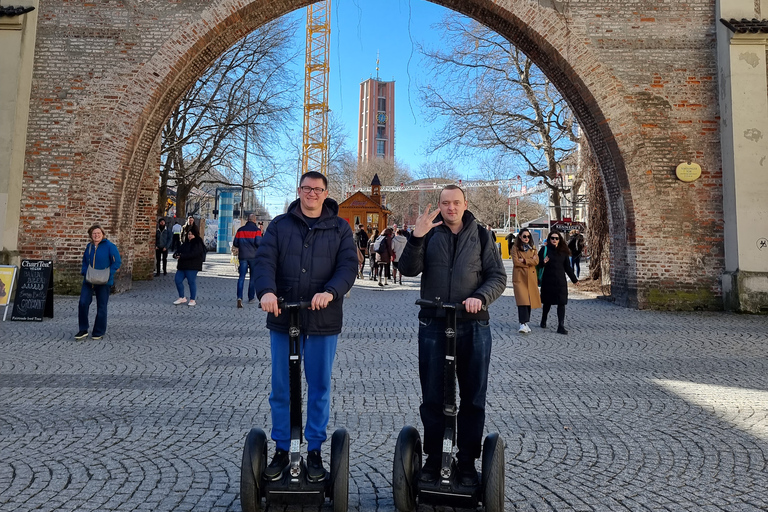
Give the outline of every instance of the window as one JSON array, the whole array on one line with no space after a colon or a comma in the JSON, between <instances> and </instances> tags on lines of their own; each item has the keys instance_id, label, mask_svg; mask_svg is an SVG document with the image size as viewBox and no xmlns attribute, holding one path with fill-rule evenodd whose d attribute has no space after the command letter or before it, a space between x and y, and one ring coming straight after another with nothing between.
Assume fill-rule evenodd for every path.
<instances>
[{"instance_id":1,"label":"window","mask_svg":"<svg viewBox=\"0 0 768 512\"><path fill-rule=\"evenodd\" d=\"M378 111L382 112L386 111L386 98L378 98Z\"/></svg>"},{"instance_id":2,"label":"window","mask_svg":"<svg viewBox=\"0 0 768 512\"><path fill-rule=\"evenodd\" d=\"M376 141L377 145L377 155L385 155L386 143L386 141L382 140L378 140Z\"/></svg>"},{"instance_id":3,"label":"window","mask_svg":"<svg viewBox=\"0 0 768 512\"><path fill-rule=\"evenodd\" d=\"M378 126L377 129L377 138L385 138L385 127L381 126Z\"/></svg>"},{"instance_id":4,"label":"window","mask_svg":"<svg viewBox=\"0 0 768 512\"><path fill-rule=\"evenodd\" d=\"M355 216L354 225L357 226L362 223L360 221L360 216Z\"/></svg>"}]
</instances>

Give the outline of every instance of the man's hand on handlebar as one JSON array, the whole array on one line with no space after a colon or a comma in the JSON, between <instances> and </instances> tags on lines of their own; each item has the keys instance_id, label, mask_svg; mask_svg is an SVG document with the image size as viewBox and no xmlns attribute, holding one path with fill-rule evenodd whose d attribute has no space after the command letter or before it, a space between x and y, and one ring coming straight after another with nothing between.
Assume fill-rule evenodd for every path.
<instances>
[{"instance_id":1,"label":"man's hand on handlebar","mask_svg":"<svg viewBox=\"0 0 768 512\"><path fill-rule=\"evenodd\" d=\"M318 310L326 308L333 299L333 294L326 292L322 292L314 295L314 296L311 302L311 310Z\"/></svg>"},{"instance_id":2,"label":"man's hand on handlebar","mask_svg":"<svg viewBox=\"0 0 768 512\"><path fill-rule=\"evenodd\" d=\"M278 306L278 299L275 294L271 293L265 293L261 299L261 307L265 312L274 314L275 318L280 315L281 311Z\"/></svg>"},{"instance_id":3,"label":"man's hand on handlebar","mask_svg":"<svg viewBox=\"0 0 768 512\"><path fill-rule=\"evenodd\" d=\"M465 305L465 311L472 314L480 312L483 306L482 300L475 298L469 297L461 303Z\"/></svg>"}]
</instances>

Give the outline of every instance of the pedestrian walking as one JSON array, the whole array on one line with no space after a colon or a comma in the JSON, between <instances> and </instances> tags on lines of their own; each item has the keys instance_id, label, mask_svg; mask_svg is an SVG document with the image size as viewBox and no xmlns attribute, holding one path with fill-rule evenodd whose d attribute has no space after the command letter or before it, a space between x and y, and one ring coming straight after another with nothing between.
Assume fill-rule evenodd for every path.
<instances>
[{"instance_id":1,"label":"pedestrian walking","mask_svg":"<svg viewBox=\"0 0 768 512\"><path fill-rule=\"evenodd\" d=\"M304 434L308 446L307 477L312 482L324 480L327 474L321 455L322 444L327 438L326 430L330 415L331 376L338 338L342 325L343 299L354 283L357 270L357 251L349 223L338 216L338 203L328 197L328 180L323 174L311 170L302 176L298 190L299 198L288 207L287 213L278 216L270 222L256 256L257 272L257 293L263 310L267 312L267 327L270 333L272 364L272 390L269 399L272 417L272 438L276 444L275 456L262 473L267 480L278 480L289 463L290 424L288 359L289 355L289 317L279 309L278 297L290 302L311 301L311 309L301 311L300 351L305 362L304 372L307 385L307 419Z\"/></svg>"},{"instance_id":2,"label":"pedestrian walking","mask_svg":"<svg viewBox=\"0 0 768 512\"><path fill-rule=\"evenodd\" d=\"M114 283L114 275L121 265L121 258L117 247L107 239L106 231L98 224L94 224L88 230L90 241L85 248L82 260L81 274L84 278L81 287L81 292L78 307L79 330L75 336L77 340L84 339L88 334L89 324L89 311L94 295L96 296L97 309L91 337L95 340L102 339L107 330L108 304L110 290Z\"/></svg>"},{"instance_id":3,"label":"pedestrian walking","mask_svg":"<svg viewBox=\"0 0 768 512\"><path fill-rule=\"evenodd\" d=\"M173 302L174 306L188 303L189 306L197 306L196 300L197 288L196 281L198 272L202 270L203 262L205 261L206 249L203 241L199 234L198 227L191 224L187 232L187 241L182 244L177 252L173 256L177 260L177 271L175 277L175 282L178 293L178 299ZM185 295L184 280L186 279L189 289L190 297L189 302Z\"/></svg>"},{"instance_id":4,"label":"pedestrian walking","mask_svg":"<svg viewBox=\"0 0 768 512\"><path fill-rule=\"evenodd\" d=\"M531 232L526 228L522 228L517 235L511 252L510 252L513 263L513 283L514 295L517 306L520 326L518 332L526 334L531 332L529 325L531 310L541 308L541 303L537 281L536 268L539 262L539 257L533 244Z\"/></svg>"},{"instance_id":5,"label":"pedestrian walking","mask_svg":"<svg viewBox=\"0 0 768 512\"><path fill-rule=\"evenodd\" d=\"M561 334L569 334L564 325L566 304L568 299L568 289L566 279L566 273L573 283L577 284L578 280L571 267L569 261L570 252L560 232L554 231L549 234L547 244L539 252L539 267L543 268L541 284L541 300L543 305L541 327L546 328L548 314L552 305L557 305L558 328L557 332Z\"/></svg>"},{"instance_id":6,"label":"pedestrian walking","mask_svg":"<svg viewBox=\"0 0 768 512\"><path fill-rule=\"evenodd\" d=\"M368 246L369 266L369 270L370 280L375 280L378 275L377 256L378 256L375 250L375 243L379 236L379 230L375 228L372 234L369 239Z\"/></svg>"},{"instance_id":7,"label":"pedestrian walking","mask_svg":"<svg viewBox=\"0 0 768 512\"><path fill-rule=\"evenodd\" d=\"M185 224L182 229L181 240L180 240L182 244L188 241L188 234L190 230L193 227L197 228L199 233L199 228L196 224L193 216L189 216Z\"/></svg>"},{"instance_id":8,"label":"pedestrian walking","mask_svg":"<svg viewBox=\"0 0 768 512\"><path fill-rule=\"evenodd\" d=\"M156 268L155 277L160 276L161 264L162 261L162 266L163 274L167 276L167 265L168 251L172 243L172 233L166 228L166 219L162 218L158 222L158 226L156 232Z\"/></svg>"},{"instance_id":9,"label":"pedestrian walking","mask_svg":"<svg viewBox=\"0 0 768 512\"><path fill-rule=\"evenodd\" d=\"M580 276L580 262L584 247L584 236L577 230L571 231L571 237L568 243L568 247L571 254L571 265L576 276L578 279Z\"/></svg>"},{"instance_id":10,"label":"pedestrian walking","mask_svg":"<svg viewBox=\"0 0 768 512\"><path fill-rule=\"evenodd\" d=\"M183 229L178 219L174 218L174 224L172 230L172 243L170 249L172 253L178 250L181 244L181 235Z\"/></svg>"},{"instance_id":11,"label":"pedestrian walking","mask_svg":"<svg viewBox=\"0 0 768 512\"><path fill-rule=\"evenodd\" d=\"M460 396L460 402L457 419L457 455L459 483L463 486L477 486L479 481L474 461L481 455L481 443L484 429L486 396L492 341L488 308L506 289L507 278L501 258L487 230L476 222L473 214L468 210L465 193L457 185L448 185L440 192L438 209L432 212L431 205L418 218L412 235L399 259L399 271L406 276L415 276L421 273L421 299L464 304L465 310L456 324L456 367ZM435 482L439 477L443 441L444 421L443 401L444 397L445 309L422 307L419 313L418 345L420 378L422 393L421 417L424 427L423 451L428 455L419 478L426 482Z\"/></svg>"},{"instance_id":12,"label":"pedestrian walking","mask_svg":"<svg viewBox=\"0 0 768 512\"><path fill-rule=\"evenodd\" d=\"M399 260L406 245L408 240L405 234L405 230L401 229L400 228L392 239L392 247L395 254L393 262L393 281L397 283ZM400 274L400 284L402 284L402 274Z\"/></svg>"},{"instance_id":13,"label":"pedestrian walking","mask_svg":"<svg viewBox=\"0 0 768 512\"><path fill-rule=\"evenodd\" d=\"M393 232L391 228L386 228L383 233L383 237L379 244L377 254L379 281L379 286L383 286L388 285L388 279L391 279L391 263L394 258L394 252L392 245ZM383 277L384 281L382 284L382 278Z\"/></svg>"},{"instance_id":14,"label":"pedestrian walking","mask_svg":"<svg viewBox=\"0 0 768 512\"><path fill-rule=\"evenodd\" d=\"M248 217L247 223L238 229L233 242L233 246L236 250L239 262L238 269L238 274L236 305L237 308L243 308L243 293L246 274L249 273L248 302L252 304L255 300L256 285L255 272L255 260L258 248L262 239L262 232L259 226L256 224L257 218L256 214L251 213Z\"/></svg>"}]
</instances>

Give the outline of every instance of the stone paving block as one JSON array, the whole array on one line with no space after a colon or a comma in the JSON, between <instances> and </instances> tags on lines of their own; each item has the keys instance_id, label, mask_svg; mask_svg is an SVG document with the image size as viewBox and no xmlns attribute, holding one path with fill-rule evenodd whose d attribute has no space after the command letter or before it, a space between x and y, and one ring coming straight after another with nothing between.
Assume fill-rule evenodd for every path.
<instances>
[{"instance_id":1,"label":"stone paving block","mask_svg":"<svg viewBox=\"0 0 768 512\"><path fill-rule=\"evenodd\" d=\"M535 326L532 334L519 335L512 287L491 308L494 341L485 430L499 432L506 442L506 510L537 511L706 510L763 510L768 500L768 318L720 313L670 313L628 310L573 291L567 309L568 337ZM220 255L210 255L199 281L201 299L198 308L172 306L176 291L171 278L135 283L132 291L110 297L108 333L103 340L75 341L77 298L56 296L56 318L39 323L4 322L0 331L0 510L239 511L239 466L244 435L255 425L270 433L269 396L271 367L264 315L253 304L236 310L234 274ZM332 410L328 433L341 426L350 432L350 511L393 510L391 472L396 436L406 423L420 428L416 331L418 280L405 278L404 284L382 289L370 281L358 281L345 305L345 327L339 341L333 377Z\"/></svg>"}]
</instances>

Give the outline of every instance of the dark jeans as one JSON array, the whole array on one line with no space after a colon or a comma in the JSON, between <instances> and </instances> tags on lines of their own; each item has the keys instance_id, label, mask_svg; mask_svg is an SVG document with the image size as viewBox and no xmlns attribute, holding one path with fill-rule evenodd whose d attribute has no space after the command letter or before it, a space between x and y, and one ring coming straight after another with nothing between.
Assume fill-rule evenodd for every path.
<instances>
[{"instance_id":1,"label":"dark jeans","mask_svg":"<svg viewBox=\"0 0 768 512\"><path fill-rule=\"evenodd\" d=\"M576 256L578 257L572 257L571 260L571 264L575 274L577 278L579 278L580 272L580 262L581 256Z\"/></svg>"},{"instance_id":2,"label":"dark jeans","mask_svg":"<svg viewBox=\"0 0 768 512\"><path fill-rule=\"evenodd\" d=\"M96 294L97 306L97 311L92 333L92 337L105 335L107 324L107 314L108 302L111 285L91 285L83 280L78 308L79 331L88 331L89 327L89 309L92 302L93 295Z\"/></svg>"},{"instance_id":3,"label":"dark jeans","mask_svg":"<svg viewBox=\"0 0 768 512\"><path fill-rule=\"evenodd\" d=\"M477 459L480 455L484 427L487 384L492 342L490 326L488 320L470 320L457 322L456 356L460 403L457 421L457 457ZM442 453L442 439L445 427L443 410L444 396L445 326L444 319L419 319L419 370L423 399L420 411L424 429L424 453L436 455Z\"/></svg>"},{"instance_id":4,"label":"dark jeans","mask_svg":"<svg viewBox=\"0 0 768 512\"><path fill-rule=\"evenodd\" d=\"M167 266L168 250L156 249L156 274L160 274L161 264L162 259L162 265L163 273L167 274Z\"/></svg>"},{"instance_id":5,"label":"dark jeans","mask_svg":"<svg viewBox=\"0 0 768 512\"><path fill-rule=\"evenodd\" d=\"M249 272L249 276L248 299L252 301L255 297L256 287L255 270L256 258L245 260L239 260L239 276L237 286L237 298L242 300L245 278L247 273Z\"/></svg>"},{"instance_id":6,"label":"dark jeans","mask_svg":"<svg viewBox=\"0 0 768 512\"><path fill-rule=\"evenodd\" d=\"M523 324L527 324L530 320L531 310L531 306L518 306L519 323Z\"/></svg>"}]
</instances>

